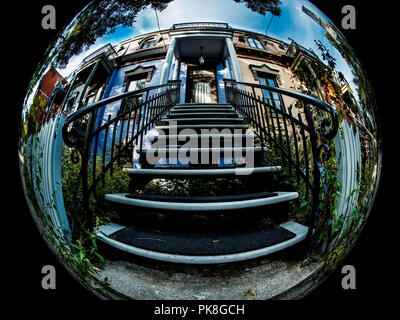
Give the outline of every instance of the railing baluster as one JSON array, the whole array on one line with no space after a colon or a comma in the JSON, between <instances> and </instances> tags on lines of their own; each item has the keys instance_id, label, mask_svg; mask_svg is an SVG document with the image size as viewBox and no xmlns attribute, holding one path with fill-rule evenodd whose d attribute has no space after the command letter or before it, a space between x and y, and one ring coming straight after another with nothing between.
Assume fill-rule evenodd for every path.
<instances>
[{"instance_id":1,"label":"railing baluster","mask_svg":"<svg viewBox=\"0 0 400 320\"><path fill-rule=\"evenodd\" d=\"M252 118L255 118L256 114L255 116L255 104L257 103L256 99L257 95L256 94L255 89L256 88L252 87L252 91L253 103L252 114Z\"/></svg>"},{"instance_id":2,"label":"railing baluster","mask_svg":"<svg viewBox=\"0 0 400 320\"><path fill-rule=\"evenodd\" d=\"M117 156L117 163L119 167L121 164L121 158L122 142L123 132L125 121L123 116L122 115L121 120L120 134L119 141L119 148Z\"/></svg>"},{"instance_id":3,"label":"railing baluster","mask_svg":"<svg viewBox=\"0 0 400 320\"><path fill-rule=\"evenodd\" d=\"M250 103L249 99L250 97L248 92L246 90L245 93L245 105L247 116L247 117L251 119L250 108Z\"/></svg>"},{"instance_id":4,"label":"railing baluster","mask_svg":"<svg viewBox=\"0 0 400 320\"><path fill-rule=\"evenodd\" d=\"M266 106L260 96L258 96L257 102L258 100L257 107L258 111L260 115L259 114L260 120L260 125L268 138L268 142L271 143L271 136L269 118L268 111L266 108ZM263 110L265 111L263 115Z\"/></svg>"},{"instance_id":5,"label":"railing baluster","mask_svg":"<svg viewBox=\"0 0 400 320\"><path fill-rule=\"evenodd\" d=\"M269 112L269 117L271 124L271 129L273 136L274 143L278 145L278 141L276 135L276 131L274 122L274 118L276 118L276 117L274 113L275 112L271 112L271 108L270 108L269 104L267 105L264 101L264 105L268 107L264 109L266 113Z\"/></svg>"},{"instance_id":6,"label":"railing baluster","mask_svg":"<svg viewBox=\"0 0 400 320\"><path fill-rule=\"evenodd\" d=\"M291 121L291 125L294 143L295 151L296 167L297 171L296 178L297 183L299 186L299 178L300 180L298 169L300 166L299 153L298 146L298 142L296 130L294 124L292 112L292 108L291 106L288 108Z\"/></svg>"},{"instance_id":7,"label":"railing baluster","mask_svg":"<svg viewBox=\"0 0 400 320\"><path fill-rule=\"evenodd\" d=\"M157 110L155 109L155 105L154 101L153 96L150 96L150 105L152 112L152 116L150 121L154 124L155 120L156 122L157 116Z\"/></svg>"},{"instance_id":8,"label":"railing baluster","mask_svg":"<svg viewBox=\"0 0 400 320\"><path fill-rule=\"evenodd\" d=\"M128 151L129 151L128 144L129 133L130 129L130 125L132 120L131 117L132 113L132 109L130 107L129 109L129 113L126 115L127 119L127 128L125 138L125 143L126 149L125 154L127 158L129 156Z\"/></svg>"},{"instance_id":9,"label":"railing baluster","mask_svg":"<svg viewBox=\"0 0 400 320\"><path fill-rule=\"evenodd\" d=\"M310 181L310 177L309 158L308 149L307 145L307 141L304 128L302 127L301 126L300 133L302 138L303 150L303 155L305 171L306 179L307 180L305 198L307 200L309 199L309 195L310 187L309 189ZM299 121L304 122L300 113L299 111L298 113L298 117Z\"/></svg>"},{"instance_id":10,"label":"railing baluster","mask_svg":"<svg viewBox=\"0 0 400 320\"><path fill-rule=\"evenodd\" d=\"M262 120L260 114L259 105L257 100L255 96L254 97L254 108L255 110L253 119L254 119L256 129L258 130L260 136L262 147L264 147L266 141L264 141L264 138L265 134L264 129L262 125Z\"/></svg>"},{"instance_id":11,"label":"railing baluster","mask_svg":"<svg viewBox=\"0 0 400 320\"><path fill-rule=\"evenodd\" d=\"M105 182L105 172L106 154L106 149L109 131L109 126L111 118L111 116L109 113L107 120L108 125L107 125L105 129L105 133L103 145L102 165L102 184L104 188Z\"/></svg>"},{"instance_id":12,"label":"railing baluster","mask_svg":"<svg viewBox=\"0 0 400 320\"><path fill-rule=\"evenodd\" d=\"M319 198L320 194L320 182L321 178L324 185L325 193L327 188L325 184L325 180L323 176L323 172L320 171L320 158L318 145L317 136L312 115L310 109L309 105L306 103L304 107L305 115L310 131L309 133L312 151L312 155L314 160L313 167L313 183L314 187L312 193L313 199ZM319 203L313 200L312 209L312 214L317 215ZM325 209L329 211L329 200ZM331 212L325 212L327 216ZM325 194L325 198L330 195ZM310 222L313 223L313 221Z\"/></svg>"},{"instance_id":13,"label":"railing baluster","mask_svg":"<svg viewBox=\"0 0 400 320\"><path fill-rule=\"evenodd\" d=\"M292 151L289 134L287 126L287 117L285 112L284 114L282 114L283 123L286 139L288 154L288 159L292 159ZM292 172L292 166L290 161L288 161L289 171L291 174Z\"/></svg>"},{"instance_id":14,"label":"railing baluster","mask_svg":"<svg viewBox=\"0 0 400 320\"><path fill-rule=\"evenodd\" d=\"M136 136L136 145L139 145L139 139L141 127L140 127L142 116L142 107L141 105L138 109L137 107L138 115L137 125Z\"/></svg>"},{"instance_id":15,"label":"railing baluster","mask_svg":"<svg viewBox=\"0 0 400 320\"><path fill-rule=\"evenodd\" d=\"M93 155L92 176L92 184L96 183L95 182L96 176L96 170L97 158L98 140L98 132L95 136L94 151Z\"/></svg>"},{"instance_id":16,"label":"railing baluster","mask_svg":"<svg viewBox=\"0 0 400 320\"><path fill-rule=\"evenodd\" d=\"M115 141L116 133L118 126L118 118L115 118L113 130L113 133L111 149L111 155L110 160L111 166L110 171L110 175L113 176L113 169L114 157Z\"/></svg>"},{"instance_id":17,"label":"railing baluster","mask_svg":"<svg viewBox=\"0 0 400 320\"><path fill-rule=\"evenodd\" d=\"M133 119L132 132L130 141L132 145L133 146L137 130L138 130L138 124L137 126L138 122L137 119L138 113L137 115L138 111L136 107L135 110L134 117Z\"/></svg>"},{"instance_id":18,"label":"railing baluster","mask_svg":"<svg viewBox=\"0 0 400 320\"><path fill-rule=\"evenodd\" d=\"M279 142L280 148L283 152L284 147L283 142L281 125L280 116L280 111L276 106L275 102L272 98L271 103L272 101L272 107L274 111L277 124L277 126L279 137ZM282 154L282 158L286 160L288 160L288 158L283 155Z\"/></svg>"}]
</instances>

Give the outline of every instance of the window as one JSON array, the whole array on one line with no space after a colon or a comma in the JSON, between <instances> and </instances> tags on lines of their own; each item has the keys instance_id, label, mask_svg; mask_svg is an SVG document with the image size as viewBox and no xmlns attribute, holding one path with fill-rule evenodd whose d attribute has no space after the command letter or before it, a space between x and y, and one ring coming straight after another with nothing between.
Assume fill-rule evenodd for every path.
<instances>
[{"instance_id":1,"label":"window","mask_svg":"<svg viewBox=\"0 0 400 320\"><path fill-rule=\"evenodd\" d=\"M76 100L76 98L78 94L78 92L75 92L71 94L68 98L66 102L66 105L65 110L67 111L71 110Z\"/></svg>"},{"instance_id":2,"label":"window","mask_svg":"<svg viewBox=\"0 0 400 320\"><path fill-rule=\"evenodd\" d=\"M284 44L280 43L279 46L279 48L285 51L289 50L288 49L288 46Z\"/></svg>"},{"instance_id":3,"label":"window","mask_svg":"<svg viewBox=\"0 0 400 320\"><path fill-rule=\"evenodd\" d=\"M142 79L136 79L134 80L132 79L128 81L126 92L127 90L127 92L139 90L144 88L146 83L146 79L144 78L140 78Z\"/></svg>"},{"instance_id":4,"label":"window","mask_svg":"<svg viewBox=\"0 0 400 320\"><path fill-rule=\"evenodd\" d=\"M145 88L147 82L145 76L147 75L143 74L140 74L142 75L137 75L129 77L126 81L126 87L125 91L128 92L136 91ZM134 95L124 99L119 111L119 113L123 113L127 111L136 105L142 103L143 99L143 93L139 93L136 95Z\"/></svg>"},{"instance_id":5,"label":"window","mask_svg":"<svg viewBox=\"0 0 400 320\"><path fill-rule=\"evenodd\" d=\"M149 38L145 39L140 43L140 45L139 49L143 49L153 47L157 44L158 40L154 37Z\"/></svg>"},{"instance_id":6,"label":"window","mask_svg":"<svg viewBox=\"0 0 400 320\"><path fill-rule=\"evenodd\" d=\"M251 37L248 37L247 40L249 46L253 48L262 49L260 50L265 50L265 48L261 41L259 39Z\"/></svg>"},{"instance_id":7,"label":"window","mask_svg":"<svg viewBox=\"0 0 400 320\"><path fill-rule=\"evenodd\" d=\"M152 76L155 66L143 66L139 65L133 69L126 72L125 75L123 84L125 87L125 92L130 92L140 90L145 88L147 83L151 81ZM136 95L131 96L128 98L124 99L124 103L121 104L120 112L123 112L129 108L142 102L143 93L139 93Z\"/></svg>"},{"instance_id":8,"label":"window","mask_svg":"<svg viewBox=\"0 0 400 320\"><path fill-rule=\"evenodd\" d=\"M280 94L275 92L272 92L268 90L262 90L263 96L264 101L269 105L274 107L279 110L284 110L284 106L282 98ZM265 74L259 74L258 76L259 82L261 85L265 85L271 87L275 87L277 88L278 86L275 75Z\"/></svg>"},{"instance_id":9,"label":"window","mask_svg":"<svg viewBox=\"0 0 400 320\"><path fill-rule=\"evenodd\" d=\"M146 85L146 78L137 76L136 77L132 77L128 80L126 88L126 92L129 92L143 89ZM133 104L140 104L142 101L143 93L139 93L138 95L130 96L132 97L128 98L130 103Z\"/></svg>"},{"instance_id":10,"label":"window","mask_svg":"<svg viewBox=\"0 0 400 320\"><path fill-rule=\"evenodd\" d=\"M101 88L99 85L95 85L95 86L89 89L87 96L86 96L84 105L87 106L94 103L98 100L98 95Z\"/></svg>"},{"instance_id":11,"label":"window","mask_svg":"<svg viewBox=\"0 0 400 320\"><path fill-rule=\"evenodd\" d=\"M87 96L85 105L87 106L93 104L95 101L96 103L96 96L97 92L93 92L95 93L90 94Z\"/></svg>"}]
</instances>

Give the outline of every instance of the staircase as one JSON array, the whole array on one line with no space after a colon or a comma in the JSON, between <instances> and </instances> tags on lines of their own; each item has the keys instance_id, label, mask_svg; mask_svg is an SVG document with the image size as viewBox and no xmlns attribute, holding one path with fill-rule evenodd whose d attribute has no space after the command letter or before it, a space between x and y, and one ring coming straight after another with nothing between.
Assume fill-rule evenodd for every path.
<instances>
[{"instance_id":1,"label":"staircase","mask_svg":"<svg viewBox=\"0 0 400 320\"><path fill-rule=\"evenodd\" d=\"M270 254L295 245L306 238L309 228L288 219L288 202L298 198L298 193L270 190L273 175L282 168L278 166L269 166L263 162L265 147L255 145L254 141L255 135L246 123L243 115L229 104L176 104L156 122L156 128L149 131L145 137L148 147L144 144L135 151L140 155L140 166L136 168L124 169L131 177L131 191L126 194L108 194L104 197L118 210L119 222L101 226L97 231L99 239L108 245L129 253L153 259L178 263L207 264L232 262L250 259ZM226 186L221 194L145 194L142 189L154 179L182 179L193 184L209 181L218 181ZM235 190L231 185L239 185Z\"/></svg>"}]
</instances>

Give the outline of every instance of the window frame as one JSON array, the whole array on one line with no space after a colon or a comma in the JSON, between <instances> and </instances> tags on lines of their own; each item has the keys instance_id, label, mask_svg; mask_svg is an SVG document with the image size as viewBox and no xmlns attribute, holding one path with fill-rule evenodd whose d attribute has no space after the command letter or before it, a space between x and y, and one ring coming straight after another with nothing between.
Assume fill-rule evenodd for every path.
<instances>
[{"instance_id":1,"label":"window frame","mask_svg":"<svg viewBox=\"0 0 400 320\"><path fill-rule=\"evenodd\" d=\"M160 37L155 36L151 36L143 39L139 42L139 46L137 50L148 49L158 46L157 45L160 40ZM147 43L152 45L145 46Z\"/></svg>"},{"instance_id":2,"label":"window frame","mask_svg":"<svg viewBox=\"0 0 400 320\"><path fill-rule=\"evenodd\" d=\"M67 112L72 111L75 106L76 100L78 96L79 92L78 91L74 91L74 92L70 94L68 98L66 100L65 107L66 105L65 110Z\"/></svg>"},{"instance_id":3,"label":"window frame","mask_svg":"<svg viewBox=\"0 0 400 320\"><path fill-rule=\"evenodd\" d=\"M264 89L262 89L263 101L269 105L273 102L275 103L271 104L277 109L281 111L285 111L286 110L284 102L281 94L279 93L272 92L268 90ZM277 79L277 75L273 74L265 73L261 72L257 72L258 80L258 82L262 85L266 85L271 87L279 88L279 85ZM273 86L271 86L269 82L268 84L268 79L272 81L273 81ZM276 114L275 110L270 109L272 110L270 111ZM279 108L276 102L276 101L279 101ZM261 79L263 79L265 83L262 83ZM276 94L277 98L274 97L274 94ZM268 95L268 97L265 96Z\"/></svg>"},{"instance_id":4,"label":"window frame","mask_svg":"<svg viewBox=\"0 0 400 320\"><path fill-rule=\"evenodd\" d=\"M266 48L264 44L259 38L253 36L249 36L245 38L247 39L246 40L247 44L250 48L261 50L266 50ZM254 47L251 43L252 40L254 44ZM256 44L259 43L260 47Z\"/></svg>"},{"instance_id":5,"label":"window frame","mask_svg":"<svg viewBox=\"0 0 400 320\"><path fill-rule=\"evenodd\" d=\"M152 69L149 77L149 72L141 72L130 74L129 73L131 72L127 72L125 77L124 82L125 87L124 92L130 92L139 90L145 88L147 83L150 81L152 71ZM138 81L141 81L139 80L144 80L144 84L143 88L136 89L132 90L128 90L130 86L133 81L136 81L136 86ZM137 99L137 101L133 103L138 104L139 104L143 102L143 93L140 94L131 96L130 98L133 99ZM122 113L125 112L125 108L124 104L121 103L118 113ZM137 68L133 70L136 70L142 67L140 66Z\"/></svg>"}]
</instances>

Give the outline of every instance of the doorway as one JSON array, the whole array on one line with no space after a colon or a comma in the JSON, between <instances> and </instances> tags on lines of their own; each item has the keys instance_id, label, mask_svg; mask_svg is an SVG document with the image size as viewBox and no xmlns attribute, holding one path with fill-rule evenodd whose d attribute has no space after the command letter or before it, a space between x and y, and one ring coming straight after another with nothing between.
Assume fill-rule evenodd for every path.
<instances>
[{"instance_id":1,"label":"doorway","mask_svg":"<svg viewBox=\"0 0 400 320\"><path fill-rule=\"evenodd\" d=\"M186 98L186 103L218 103L218 92L216 70L216 66L188 66L187 73Z\"/></svg>"}]
</instances>

